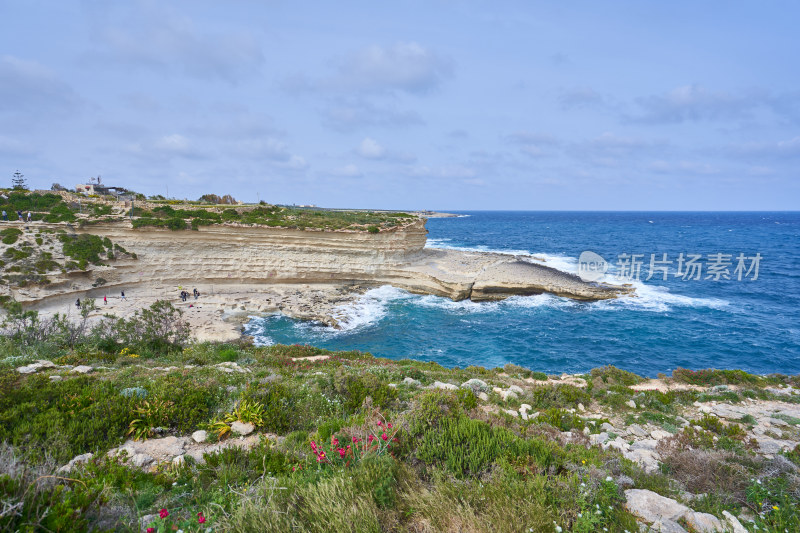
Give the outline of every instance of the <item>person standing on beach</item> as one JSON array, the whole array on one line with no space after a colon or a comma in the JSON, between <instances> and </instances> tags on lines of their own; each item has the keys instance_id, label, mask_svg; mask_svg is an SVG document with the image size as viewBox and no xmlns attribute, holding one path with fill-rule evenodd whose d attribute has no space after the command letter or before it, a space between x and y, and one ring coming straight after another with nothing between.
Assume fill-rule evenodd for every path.
<instances>
[{"instance_id":1,"label":"person standing on beach","mask_svg":"<svg viewBox=\"0 0 800 533\"><path fill-rule=\"evenodd\" d=\"M199 296L199 291L195 288L193 288L193 292L195 300L197 300Z\"/></svg>"},{"instance_id":2,"label":"person standing on beach","mask_svg":"<svg viewBox=\"0 0 800 533\"><path fill-rule=\"evenodd\" d=\"M125 294L124 291L121 291L121 298L122 300L126 300Z\"/></svg>"},{"instance_id":3,"label":"person standing on beach","mask_svg":"<svg viewBox=\"0 0 800 533\"><path fill-rule=\"evenodd\" d=\"M107 305L108 301L107 303L107 298L108 297L104 296L104 305Z\"/></svg>"},{"instance_id":4,"label":"person standing on beach","mask_svg":"<svg viewBox=\"0 0 800 533\"><path fill-rule=\"evenodd\" d=\"M32 218L31 212L29 210L27 213L27 222L31 222Z\"/></svg>"},{"instance_id":5,"label":"person standing on beach","mask_svg":"<svg viewBox=\"0 0 800 533\"><path fill-rule=\"evenodd\" d=\"M75 304L78 309L80 309L81 305L80 303L80 299L79 298L76 300L76 304Z\"/></svg>"}]
</instances>

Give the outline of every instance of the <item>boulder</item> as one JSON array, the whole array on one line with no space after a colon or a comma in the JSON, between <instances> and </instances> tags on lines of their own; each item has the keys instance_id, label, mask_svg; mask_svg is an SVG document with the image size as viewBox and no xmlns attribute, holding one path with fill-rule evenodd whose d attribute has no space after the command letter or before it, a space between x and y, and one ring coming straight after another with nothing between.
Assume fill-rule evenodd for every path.
<instances>
[{"instance_id":1,"label":"boulder","mask_svg":"<svg viewBox=\"0 0 800 533\"><path fill-rule=\"evenodd\" d=\"M650 432L650 435L655 441L670 437L673 435L667 431L660 429L655 429Z\"/></svg>"},{"instance_id":2,"label":"boulder","mask_svg":"<svg viewBox=\"0 0 800 533\"><path fill-rule=\"evenodd\" d=\"M623 456L628 459L637 463L648 473L655 473L658 469L658 463L660 456L655 452L651 450L639 448L640 449L632 449L628 451L623 451Z\"/></svg>"},{"instance_id":3,"label":"boulder","mask_svg":"<svg viewBox=\"0 0 800 533\"><path fill-rule=\"evenodd\" d=\"M508 409L509 410L505 410L504 412L516 418L517 416L518 418L519 414L516 410Z\"/></svg>"},{"instance_id":4,"label":"boulder","mask_svg":"<svg viewBox=\"0 0 800 533\"><path fill-rule=\"evenodd\" d=\"M520 387L516 385L511 385L508 389L508 391L513 392L519 395L520 395L524 394L524 390Z\"/></svg>"},{"instance_id":5,"label":"boulder","mask_svg":"<svg viewBox=\"0 0 800 533\"><path fill-rule=\"evenodd\" d=\"M628 400L626 403L630 408L635 409L637 408L635 401L631 400Z\"/></svg>"},{"instance_id":6,"label":"boulder","mask_svg":"<svg viewBox=\"0 0 800 533\"><path fill-rule=\"evenodd\" d=\"M665 520L676 521L684 517L690 510L688 507L672 499L660 495L652 491L644 489L629 489L624 492L627 501L624 505L626 509L634 515L649 523Z\"/></svg>"},{"instance_id":7,"label":"boulder","mask_svg":"<svg viewBox=\"0 0 800 533\"><path fill-rule=\"evenodd\" d=\"M134 466L140 468L144 468L150 464L155 460L150 455L143 453L135 453L130 459L130 463Z\"/></svg>"},{"instance_id":8,"label":"boulder","mask_svg":"<svg viewBox=\"0 0 800 533\"><path fill-rule=\"evenodd\" d=\"M642 437L646 437L648 434L640 425L636 424L631 424L627 429L629 433L635 435L633 436Z\"/></svg>"},{"instance_id":9,"label":"boulder","mask_svg":"<svg viewBox=\"0 0 800 533\"><path fill-rule=\"evenodd\" d=\"M712 514L690 511L684 517L685 521L692 531L699 533L712 533L720 531L724 531L725 527L721 521Z\"/></svg>"},{"instance_id":10,"label":"boulder","mask_svg":"<svg viewBox=\"0 0 800 533\"><path fill-rule=\"evenodd\" d=\"M94 370L93 367L86 365L79 365L70 370L70 373L74 373L85 374L92 372Z\"/></svg>"},{"instance_id":11,"label":"boulder","mask_svg":"<svg viewBox=\"0 0 800 533\"><path fill-rule=\"evenodd\" d=\"M406 377L403 379L403 383L409 386L415 387L419 387L421 386L421 382L417 380L410 377Z\"/></svg>"},{"instance_id":12,"label":"boulder","mask_svg":"<svg viewBox=\"0 0 800 533\"><path fill-rule=\"evenodd\" d=\"M585 412L585 408L583 404L582 403L578 403L578 411L583 412Z\"/></svg>"},{"instance_id":13,"label":"boulder","mask_svg":"<svg viewBox=\"0 0 800 533\"><path fill-rule=\"evenodd\" d=\"M732 533L747 533L747 530L733 514L726 510L725 509L722 513L725 520L729 528Z\"/></svg>"},{"instance_id":14,"label":"boulder","mask_svg":"<svg viewBox=\"0 0 800 533\"><path fill-rule=\"evenodd\" d=\"M479 394L478 392L478 398L483 401L488 401L489 399L489 398L488 394L484 392L480 392Z\"/></svg>"},{"instance_id":15,"label":"boulder","mask_svg":"<svg viewBox=\"0 0 800 533\"><path fill-rule=\"evenodd\" d=\"M22 374L29 374L34 373L43 368L53 368L57 366L50 361L46 360L37 360L35 363L17 368L17 371Z\"/></svg>"},{"instance_id":16,"label":"boulder","mask_svg":"<svg viewBox=\"0 0 800 533\"><path fill-rule=\"evenodd\" d=\"M231 425L231 429L232 433L244 436L248 435L253 432L255 428L253 424L249 423L244 423L240 421L234 421Z\"/></svg>"},{"instance_id":17,"label":"boulder","mask_svg":"<svg viewBox=\"0 0 800 533\"><path fill-rule=\"evenodd\" d=\"M503 393L501 393L502 399L505 401L518 399L518 395L514 391L510 390L506 391L503 391Z\"/></svg>"},{"instance_id":18,"label":"boulder","mask_svg":"<svg viewBox=\"0 0 800 533\"><path fill-rule=\"evenodd\" d=\"M440 381L435 381L432 386L434 388L445 390L459 390L457 389L460 388L455 385L448 383L438 382Z\"/></svg>"},{"instance_id":19,"label":"boulder","mask_svg":"<svg viewBox=\"0 0 800 533\"><path fill-rule=\"evenodd\" d=\"M193 432L191 436L194 441L195 442L199 444L205 442L207 439L207 432L204 430L200 430Z\"/></svg>"},{"instance_id":20,"label":"boulder","mask_svg":"<svg viewBox=\"0 0 800 533\"><path fill-rule=\"evenodd\" d=\"M488 384L481 380L473 378L465 382L460 386L463 388L468 388L472 389L475 393L488 391L490 388Z\"/></svg>"},{"instance_id":21,"label":"boulder","mask_svg":"<svg viewBox=\"0 0 800 533\"><path fill-rule=\"evenodd\" d=\"M78 455L72 459L65 465L59 468L57 472L64 473L69 473L73 469L75 465L84 464L93 458L93 453L86 453L84 454Z\"/></svg>"},{"instance_id":22,"label":"boulder","mask_svg":"<svg viewBox=\"0 0 800 533\"><path fill-rule=\"evenodd\" d=\"M604 444L609 438L608 432L602 432L598 434L593 434L589 436L590 443L593 445Z\"/></svg>"}]
</instances>

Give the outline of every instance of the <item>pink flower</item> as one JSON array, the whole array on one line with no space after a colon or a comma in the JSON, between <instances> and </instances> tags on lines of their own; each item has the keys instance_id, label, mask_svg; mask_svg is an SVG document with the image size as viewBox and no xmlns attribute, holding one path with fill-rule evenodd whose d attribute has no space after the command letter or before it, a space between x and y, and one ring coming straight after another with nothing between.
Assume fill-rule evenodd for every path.
<instances>
[{"instance_id":1,"label":"pink flower","mask_svg":"<svg viewBox=\"0 0 800 533\"><path fill-rule=\"evenodd\" d=\"M379 427L382 426L382 422L383 421L379 420L378 419L377 424Z\"/></svg>"},{"instance_id":2,"label":"pink flower","mask_svg":"<svg viewBox=\"0 0 800 533\"><path fill-rule=\"evenodd\" d=\"M201 511L198 514L198 523L202 524L206 522L206 519Z\"/></svg>"},{"instance_id":3,"label":"pink flower","mask_svg":"<svg viewBox=\"0 0 800 533\"><path fill-rule=\"evenodd\" d=\"M170 515L166 508L162 509L161 509L159 513L160 518L164 519L165 518Z\"/></svg>"},{"instance_id":4,"label":"pink flower","mask_svg":"<svg viewBox=\"0 0 800 533\"><path fill-rule=\"evenodd\" d=\"M388 437L386 433L383 433L381 436L382 440L386 441L387 439L388 441Z\"/></svg>"},{"instance_id":5,"label":"pink flower","mask_svg":"<svg viewBox=\"0 0 800 533\"><path fill-rule=\"evenodd\" d=\"M151 527L149 527L146 529L146 533L154 533L156 532L155 528Z\"/></svg>"},{"instance_id":6,"label":"pink flower","mask_svg":"<svg viewBox=\"0 0 800 533\"><path fill-rule=\"evenodd\" d=\"M387 426L388 429L392 429L393 427L394 426L390 423L388 423Z\"/></svg>"},{"instance_id":7,"label":"pink flower","mask_svg":"<svg viewBox=\"0 0 800 533\"><path fill-rule=\"evenodd\" d=\"M343 457L344 459L346 452L347 451L343 448L338 448L337 451L342 459Z\"/></svg>"},{"instance_id":8,"label":"pink flower","mask_svg":"<svg viewBox=\"0 0 800 533\"><path fill-rule=\"evenodd\" d=\"M337 446L339 445L339 441L338 439L334 437L332 440L332 444L333 446Z\"/></svg>"},{"instance_id":9,"label":"pink flower","mask_svg":"<svg viewBox=\"0 0 800 533\"><path fill-rule=\"evenodd\" d=\"M372 443L373 442L375 438L374 436L370 434L368 438L368 443Z\"/></svg>"},{"instance_id":10,"label":"pink flower","mask_svg":"<svg viewBox=\"0 0 800 533\"><path fill-rule=\"evenodd\" d=\"M359 442L361 440L357 438L358 437L354 437L356 436L352 437L352 442L355 443Z\"/></svg>"}]
</instances>

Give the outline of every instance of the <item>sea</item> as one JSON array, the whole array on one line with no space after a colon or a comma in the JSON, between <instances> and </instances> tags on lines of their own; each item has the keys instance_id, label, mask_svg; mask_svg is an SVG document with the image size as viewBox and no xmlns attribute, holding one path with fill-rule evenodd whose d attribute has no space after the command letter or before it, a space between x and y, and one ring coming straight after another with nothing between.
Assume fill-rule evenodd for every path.
<instances>
[{"instance_id":1,"label":"sea","mask_svg":"<svg viewBox=\"0 0 800 533\"><path fill-rule=\"evenodd\" d=\"M578 373L609 364L650 377L679 368L741 369L755 373L800 374L800 212L522 212L482 211L460 213L456 218L432 218L427 221L429 247L506 253L572 273L598 278L599 282L633 285L636 296L596 302L581 302L551 295L517 296L498 302L452 301L443 297L415 295L387 285L369 290L355 303L340 309L346 317L342 330L276 315L252 317L245 330L259 344L308 344L334 350L362 350L384 358L434 361L446 367L501 367L509 363L548 373ZM584 252L592 252L604 260L591 264L578 261Z\"/></svg>"}]
</instances>

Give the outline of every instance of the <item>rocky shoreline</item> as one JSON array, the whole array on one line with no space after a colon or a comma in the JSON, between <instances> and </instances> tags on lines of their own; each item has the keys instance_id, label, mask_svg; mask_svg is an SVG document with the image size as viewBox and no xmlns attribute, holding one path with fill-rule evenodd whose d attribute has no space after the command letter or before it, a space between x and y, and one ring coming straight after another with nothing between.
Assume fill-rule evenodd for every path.
<instances>
[{"instance_id":1,"label":"rocky shoreline","mask_svg":"<svg viewBox=\"0 0 800 533\"><path fill-rule=\"evenodd\" d=\"M584 282L576 276L507 254L426 248L425 219L374 233L347 231L305 231L234 224L201 227L198 231L173 231L153 228L133 229L127 219L75 227L64 224L28 223L15 246L49 246L49 253L58 263L58 242L41 235L65 230L79 234L99 235L128 251L104 265L90 265L84 270L49 273L49 284L4 289L18 302L47 316L73 312L76 299L106 300L95 316L108 312L124 318L162 298L179 304L200 340L233 340L241 334L241 316L279 312L293 318L318 321L337 328L342 318L341 307L354 302L367 289L388 284L418 294L431 294L456 300L491 301L515 295L552 294L580 300L596 300L623 297L632 293L631 287L613 287ZM181 302L178 297L180 290L196 288L202 293L198 301ZM127 301L118 297L125 290Z\"/></svg>"}]
</instances>

